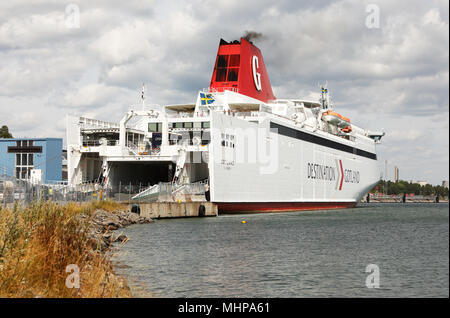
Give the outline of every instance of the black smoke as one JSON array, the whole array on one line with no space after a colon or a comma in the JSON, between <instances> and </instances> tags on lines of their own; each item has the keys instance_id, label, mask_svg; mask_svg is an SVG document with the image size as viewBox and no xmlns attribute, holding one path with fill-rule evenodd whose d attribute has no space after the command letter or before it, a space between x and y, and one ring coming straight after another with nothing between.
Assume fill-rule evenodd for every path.
<instances>
[{"instance_id":1,"label":"black smoke","mask_svg":"<svg viewBox=\"0 0 450 318\"><path fill-rule=\"evenodd\" d=\"M245 31L245 33L242 37L247 40L247 41L252 42L256 40L262 40L263 38L263 34L258 32L252 31Z\"/></svg>"}]
</instances>

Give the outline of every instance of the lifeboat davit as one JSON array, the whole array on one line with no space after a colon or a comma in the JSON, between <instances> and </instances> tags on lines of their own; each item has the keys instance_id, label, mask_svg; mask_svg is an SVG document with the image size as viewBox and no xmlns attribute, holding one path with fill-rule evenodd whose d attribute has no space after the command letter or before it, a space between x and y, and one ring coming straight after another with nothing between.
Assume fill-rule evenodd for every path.
<instances>
[{"instance_id":1,"label":"lifeboat davit","mask_svg":"<svg viewBox=\"0 0 450 318\"><path fill-rule=\"evenodd\" d=\"M323 120L327 122L328 123L332 124L344 129L350 126L349 124L350 124L350 119L339 114L331 110L328 111L323 113L322 116ZM350 127L350 131L351 131L351 127Z\"/></svg>"}]
</instances>

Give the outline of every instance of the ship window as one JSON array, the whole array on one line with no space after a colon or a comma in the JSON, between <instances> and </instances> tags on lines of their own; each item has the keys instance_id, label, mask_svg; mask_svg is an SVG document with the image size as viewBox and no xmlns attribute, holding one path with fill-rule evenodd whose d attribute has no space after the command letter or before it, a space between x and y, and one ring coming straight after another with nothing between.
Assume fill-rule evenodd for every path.
<instances>
[{"instance_id":1,"label":"ship window","mask_svg":"<svg viewBox=\"0 0 450 318\"><path fill-rule=\"evenodd\" d=\"M205 131L202 134L202 145L210 144L209 143L211 139L210 134L210 132L206 131Z\"/></svg>"},{"instance_id":2,"label":"ship window","mask_svg":"<svg viewBox=\"0 0 450 318\"><path fill-rule=\"evenodd\" d=\"M239 68L229 68L228 70L228 74L227 81L237 81L238 79L238 74Z\"/></svg>"},{"instance_id":3,"label":"ship window","mask_svg":"<svg viewBox=\"0 0 450 318\"><path fill-rule=\"evenodd\" d=\"M228 65L228 55L219 55L217 65L218 68L226 68Z\"/></svg>"},{"instance_id":4,"label":"ship window","mask_svg":"<svg viewBox=\"0 0 450 318\"><path fill-rule=\"evenodd\" d=\"M227 69L225 68L218 68L216 72L216 81L218 82L222 82L226 81Z\"/></svg>"},{"instance_id":5,"label":"ship window","mask_svg":"<svg viewBox=\"0 0 450 318\"><path fill-rule=\"evenodd\" d=\"M210 128L210 122L202 122L202 127L205 128Z\"/></svg>"},{"instance_id":6,"label":"ship window","mask_svg":"<svg viewBox=\"0 0 450 318\"><path fill-rule=\"evenodd\" d=\"M234 81L238 81L238 77L240 61L240 54L234 54L232 55L219 55L217 62L216 73L216 82Z\"/></svg>"},{"instance_id":7,"label":"ship window","mask_svg":"<svg viewBox=\"0 0 450 318\"><path fill-rule=\"evenodd\" d=\"M193 127L193 123L191 122L185 122L184 124L184 128L192 128Z\"/></svg>"},{"instance_id":8,"label":"ship window","mask_svg":"<svg viewBox=\"0 0 450 318\"><path fill-rule=\"evenodd\" d=\"M183 128L183 123L182 122L179 122L175 123L175 128Z\"/></svg>"},{"instance_id":9,"label":"ship window","mask_svg":"<svg viewBox=\"0 0 450 318\"><path fill-rule=\"evenodd\" d=\"M194 124L194 128L201 128L202 124L201 122L194 122L193 126Z\"/></svg>"},{"instance_id":10,"label":"ship window","mask_svg":"<svg viewBox=\"0 0 450 318\"><path fill-rule=\"evenodd\" d=\"M228 66L231 67L238 67L240 64L240 55L238 54L233 54L235 55L230 55L229 64Z\"/></svg>"},{"instance_id":11,"label":"ship window","mask_svg":"<svg viewBox=\"0 0 450 318\"><path fill-rule=\"evenodd\" d=\"M151 132L161 132L162 130L162 124L160 123L148 123L148 131Z\"/></svg>"}]
</instances>

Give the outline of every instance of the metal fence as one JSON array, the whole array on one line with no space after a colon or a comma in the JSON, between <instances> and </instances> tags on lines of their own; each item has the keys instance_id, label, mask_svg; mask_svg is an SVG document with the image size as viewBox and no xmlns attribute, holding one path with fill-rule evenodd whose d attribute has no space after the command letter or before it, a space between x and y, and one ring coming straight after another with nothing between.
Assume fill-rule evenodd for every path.
<instances>
[{"instance_id":1,"label":"metal fence","mask_svg":"<svg viewBox=\"0 0 450 318\"><path fill-rule=\"evenodd\" d=\"M27 180L22 180L6 176L0 176L0 206L7 207L17 202L26 205L33 201L43 200L45 201L49 200L61 203L74 202L86 202L96 200L112 199L116 201L125 202L131 202L131 197L144 190L150 186L150 184L142 184L124 183L120 182L116 186L108 188L104 188L100 182L86 182L75 186L64 184L33 184Z\"/></svg>"}]
</instances>

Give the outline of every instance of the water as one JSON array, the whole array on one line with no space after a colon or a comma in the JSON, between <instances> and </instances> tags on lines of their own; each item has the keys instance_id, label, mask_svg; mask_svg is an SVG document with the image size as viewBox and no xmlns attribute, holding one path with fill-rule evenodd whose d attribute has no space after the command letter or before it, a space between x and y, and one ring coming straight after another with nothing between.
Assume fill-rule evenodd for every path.
<instances>
[{"instance_id":1,"label":"water","mask_svg":"<svg viewBox=\"0 0 450 318\"><path fill-rule=\"evenodd\" d=\"M124 270L130 281L145 284L155 297L449 297L449 204L363 204L356 209L304 212L222 216L214 218L194 218L161 220L145 225L134 225L124 229L123 233L131 239L116 255L116 260L128 266ZM370 264L376 264L379 268L380 288L366 288L366 267ZM242 224L244 218L248 223Z\"/></svg>"}]
</instances>

